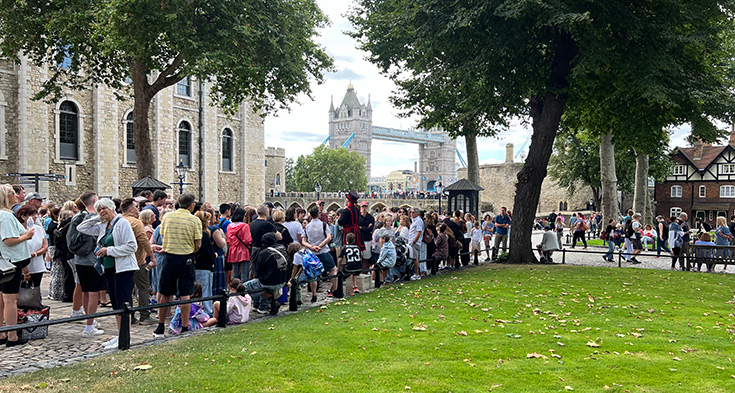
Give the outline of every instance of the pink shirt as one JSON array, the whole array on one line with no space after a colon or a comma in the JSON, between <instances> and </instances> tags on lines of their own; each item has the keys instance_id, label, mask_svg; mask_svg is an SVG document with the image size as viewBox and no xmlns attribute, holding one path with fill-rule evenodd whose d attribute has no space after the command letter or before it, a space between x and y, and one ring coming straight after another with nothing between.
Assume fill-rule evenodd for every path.
<instances>
[{"instance_id":1,"label":"pink shirt","mask_svg":"<svg viewBox=\"0 0 735 393\"><path fill-rule=\"evenodd\" d=\"M252 239L248 223L234 222L229 225L227 230L226 241L229 249L227 261L231 263L237 263L245 261L250 261L250 250Z\"/></svg>"}]
</instances>

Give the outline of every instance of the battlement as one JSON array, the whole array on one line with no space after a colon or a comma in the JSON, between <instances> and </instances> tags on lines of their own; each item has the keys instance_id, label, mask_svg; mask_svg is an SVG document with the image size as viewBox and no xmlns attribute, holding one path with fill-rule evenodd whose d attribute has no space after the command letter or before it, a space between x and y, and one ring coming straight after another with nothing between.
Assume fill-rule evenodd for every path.
<instances>
[{"instance_id":1,"label":"battlement","mask_svg":"<svg viewBox=\"0 0 735 393\"><path fill-rule=\"evenodd\" d=\"M283 148L271 147L266 147L265 150L265 156L268 157L281 157L285 158L285 149Z\"/></svg>"}]
</instances>

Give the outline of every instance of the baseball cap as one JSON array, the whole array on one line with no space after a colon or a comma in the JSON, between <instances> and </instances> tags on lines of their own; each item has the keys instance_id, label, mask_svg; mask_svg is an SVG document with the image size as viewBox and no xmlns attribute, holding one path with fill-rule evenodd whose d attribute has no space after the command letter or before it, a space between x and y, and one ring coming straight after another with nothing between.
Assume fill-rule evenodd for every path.
<instances>
[{"instance_id":1,"label":"baseball cap","mask_svg":"<svg viewBox=\"0 0 735 393\"><path fill-rule=\"evenodd\" d=\"M363 206L367 207L368 205L369 204L365 201L362 201L360 204L361 208Z\"/></svg>"},{"instance_id":2,"label":"baseball cap","mask_svg":"<svg viewBox=\"0 0 735 393\"><path fill-rule=\"evenodd\" d=\"M326 203L322 200L318 200L317 203L317 205L322 205Z\"/></svg>"},{"instance_id":3,"label":"baseball cap","mask_svg":"<svg viewBox=\"0 0 735 393\"><path fill-rule=\"evenodd\" d=\"M26 197L24 201L28 201L36 199L38 200L42 200L46 199L44 198L37 192L32 192L34 193L29 193Z\"/></svg>"},{"instance_id":4,"label":"baseball cap","mask_svg":"<svg viewBox=\"0 0 735 393\"><path fill-rule=\"evenodd\" d=\"M263 204L267 206L267 207L273 209L271 208L275 208L274 207L273 203L269 201L265 201Z\"/></svg>"}]
</instances>

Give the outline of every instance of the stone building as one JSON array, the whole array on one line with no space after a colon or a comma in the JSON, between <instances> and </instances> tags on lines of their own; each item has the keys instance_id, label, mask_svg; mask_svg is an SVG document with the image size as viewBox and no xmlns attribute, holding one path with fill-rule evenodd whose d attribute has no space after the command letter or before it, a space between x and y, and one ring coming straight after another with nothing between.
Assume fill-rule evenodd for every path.
<instances>
[{"instance_id":1,"label":"stone building","mask_svg":"<svg viewBox=\"0 0 735 393\"><path fill-rule=\"evenodd\" d=\"M117 100L116 91L104 86L91 86L81 90L63 90L63 96L53 104L32 100L54 67L35 67L23 58L20 64L0 60L0 182L16 183L18 178L1 176L7 173L50 173L67 176L62 182L41 182L38 192L54 201L73 199L86 189L96 190L102 196L123 197L131 196L130 184L137 180L133 135L133 99ZM213 204L226 201L261 202L263 193L264 132L263 119L244 102L234 116L227 116L222 109L212 103L207 93L208 85L190 77L160 92L153 100L148 114L155 167L153 176L172 186L171 194L179 195L175 167L181 161L188 169L184 189ZM200 92L202 96L201 116L199 105Z\"/></svg>"},{"instance_id":2,"label":"stone building","mask_svg":"<svg viewBox=\"0 0 735 393\"><path fill-rule=\"evenodd\" d=\"M286 191L285 170L285 149L272 147L267 147L265 150L265 190L269 193L281 193Z\"/></svg>"},{"instance_id":3,"label":"stone building","mask_svg":"<svg viewBox=\"0 0 735 393\"><path fill-rule=\"evenodd\" d=\"M492 211L498 214L501 207L506 207L513 212L517 176L524 164L520 162L514 162L514 149L513 144L506 144L506 161L501 164L480 165L480 180L478 185L484 188L480 193L481 211ZM553 210L557 211L571 212L587 209L587 203L592 197L592 193L589 187L579 186L573 195L568 195L567 190L557 185L548 175L544 180L536 215L546 216ZM467 168L459 168L458 175L460 179L467 177Z\"/></svg>"}]
</instances>

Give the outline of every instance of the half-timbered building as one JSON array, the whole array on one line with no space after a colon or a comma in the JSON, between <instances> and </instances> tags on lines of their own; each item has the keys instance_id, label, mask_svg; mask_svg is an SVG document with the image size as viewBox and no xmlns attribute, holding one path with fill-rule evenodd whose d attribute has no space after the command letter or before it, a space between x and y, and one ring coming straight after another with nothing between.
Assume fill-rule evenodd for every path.
<instances>
[{"instance_id":1,"label":"half-timbered building","mask_svg":"<svg viewBox=\"0 0 735 393\"><path fill-rule=\"evenodd\" d=\"M673 164L670 174L664 182L655 185L654 198L656 204L656 214L669 217L685 211L691 219L698 218L714 226L717 216L729 217L735 214L735 132L730 137L729 144L722 146L715 146L699 142L691 147L675 148L671 156Z\"/></svg>"}]
</instances>

